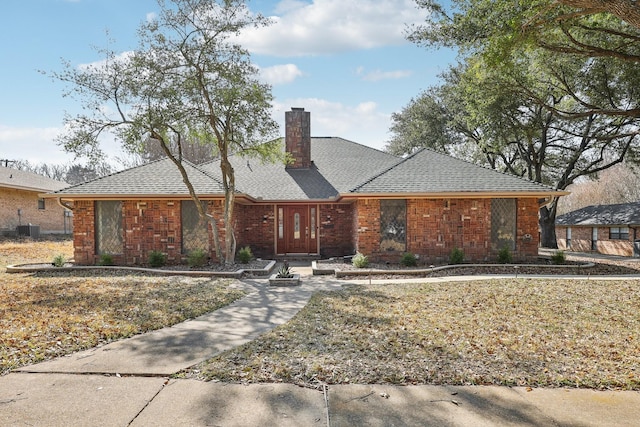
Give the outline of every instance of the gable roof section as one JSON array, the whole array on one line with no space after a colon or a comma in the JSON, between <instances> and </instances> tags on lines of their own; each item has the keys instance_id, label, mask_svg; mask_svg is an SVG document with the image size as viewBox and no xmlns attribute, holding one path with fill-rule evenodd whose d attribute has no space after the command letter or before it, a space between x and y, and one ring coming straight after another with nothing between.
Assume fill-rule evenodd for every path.
<instances>
[{"instance_id":1,"label":"gable roof section","mask_svg":"<svg viewBox=\"0 0 640 427\"><path fill-rule=\"evenodd\" d=\"M331 137L325 138L312 137L311 142L311 157L313 161L312 167L305 169L286 168L283 163L263 164L258 160L236 156L230 158L236 174L237 190L254 198L266 200L319 200L339 197L340 194L347 193L354 185L367 179L373 174L386 169L398 162L399 158L390 154L340 138ZM206 172L220 179L219 161L213 161L200 166Z\"/></svg>"},{"instance_id":2,"label":"gable roof section","mask_svg":"<svg viewBox=\"0 0 640 427\"><path fill-rule=\"evenodd\" d=\"M625 226L630 225L640 225L640 202L634 202L630 203L606 205L596 205L590 206L558 216L556 219L556 225L577 226L595 226L602 225L611 226L621 225Z\"/></svg>"},{"instance_id":3,"label":"gable roof section","mask_svg":"<svg viewBox=\"0 0 640 427\"><path fill-rule=\"evenodd\" d=\"M351 192L359 194L417 194L450 195L451 193L468 194L490 193L494 196L500 195L511 196L519 194L542 195L547 195L558 192L550 187L509 174L503 173L424 148L377 175L362 184L352 188Z\"/></svg>"},{"instance_id":4,"label":"gable roof section","mask_svg":"<svg viewBox=\"0 0 640 427\"><path fill-rule=\"evenodd\" d=\"M308 201L335 200L348 196L403 197L410 195L437 197L465 197L474 196L507 197L543 197L568 194L525 179L479 166L425 148L408 157L402 158L340 138L321 138L313 137L311 141L312 168L287 168L281 163L262 163L258 160L239 156L230 157L236 176L236 191L256 200L271 201ZM51 193L48 197L61 197L65 199L80 199L142 197L189 197L179 171L171 161L166 158ZM184 164L197 194L207 197L222 197L224 193L218 159L197 167L185 160Z\"/></svg>"},{"instance_id":5,"label":"gable roof section","mask_svg":"<svg viewBox=\"0 0 640 427\"><path fill-rule=\"evenodd\" d=\"M93 198L157 196L165 197L188 196L188 190L182 179L180 172L170 159L164 158L147 164L122 171L81 184L73 186L57 191L53 195L62 196L66 198ZM220 195L224 193L221 183L213 177L202 171L188 161L183 161L184 166L197 194L202 195Z\"/></svg>"},{"instance_id":6,"label":"gable roof section","mask_svg":"<svg viewBox=\"0 0 640 427\"><path fill-rule=\"evenodd\" d=\"M54 191L59 190L68 186L68 184L64 182L55 180L41 175L30 172L4 167L0 167L0 187L10 188L28 191L41 192Z\"/></svg>"}]
</instances>

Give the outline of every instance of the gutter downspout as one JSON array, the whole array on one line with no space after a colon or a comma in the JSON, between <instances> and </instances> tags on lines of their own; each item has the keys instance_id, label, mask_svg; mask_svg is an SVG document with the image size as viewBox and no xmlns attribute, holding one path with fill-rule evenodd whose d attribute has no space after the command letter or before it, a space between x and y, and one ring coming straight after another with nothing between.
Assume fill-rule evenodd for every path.
<instances>
[{"instance_id":1,"label":"gutter downspout","mask_svg":"<svg viewBox=\"0 0 640 427\"><path fill-rule=\"evenodd\" d=\"M70 205L66 204L63 202L61 197L57 197L56 200L56 201L58 204L60 206L71 211L75 210L73 209L75 208Z\"/></svg>"}]
</instances>

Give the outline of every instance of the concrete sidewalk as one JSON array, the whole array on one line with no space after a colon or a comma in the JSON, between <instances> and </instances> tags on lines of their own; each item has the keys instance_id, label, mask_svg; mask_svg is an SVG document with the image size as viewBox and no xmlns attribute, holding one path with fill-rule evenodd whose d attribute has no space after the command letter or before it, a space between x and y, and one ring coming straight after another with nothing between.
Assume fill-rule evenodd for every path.
<instances>
[{"instance_id":1,"label":"concrete sidewalk","mask_svg":"<svg viewBox=\"0 0 640 427\"><path fill-rule=\"evenodd\" d=\"M302 286L289 288L270 288L265 280L245 280L238 284L250 292L246 297L216 312L164 329L25 368L0 378L0 426L212 426L483 426L547 425L578 426L640 426L640 393L624 391L600 391L569 389L534 389L499 387L348 385L327 386L320 390L307 389L288 384L258 384L249 386L182 379L168 379L170 375L196 364L220 352L248 341L288 320L304 306L314 291L338 289L345 283L330 277L310 277L310 268L296 266L294 270L306 276Z\"/></svg>"}]
</instances>

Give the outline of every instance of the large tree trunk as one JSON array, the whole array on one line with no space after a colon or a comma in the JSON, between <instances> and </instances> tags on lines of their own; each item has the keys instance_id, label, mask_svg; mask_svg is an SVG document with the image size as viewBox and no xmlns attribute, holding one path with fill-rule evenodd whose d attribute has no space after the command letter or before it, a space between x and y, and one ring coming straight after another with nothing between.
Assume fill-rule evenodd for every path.
<instances>
[{"instance_id":1,"label":"large tree trunk","mask_svg":"<svg viewBox=\"0 0 640 427\"><path fill-rule=\"evenodd\" d=\"M223 183L225 192L224 213L225 241L225 258L224 263L228 265L235 263L235 248L236 244L235 237L235 233L233 225L233 214L235 202L235 179L234 170L225 153L221 154L221 163L220 165L223 177Z\"/></svg>"},{"instance_id":2,"label":"large tree trunk","mask_svg":"<svg viewBox=\"0 0 640 427\"><path fill-rule=\"evenodd\" d=\"M541 235L540 237L541 241L541 247L556 249L558 248L557 243L555 229L556 209L557 199L549 205L544 206L539 209L539 223Z\"/></svg>"}]
</instances>

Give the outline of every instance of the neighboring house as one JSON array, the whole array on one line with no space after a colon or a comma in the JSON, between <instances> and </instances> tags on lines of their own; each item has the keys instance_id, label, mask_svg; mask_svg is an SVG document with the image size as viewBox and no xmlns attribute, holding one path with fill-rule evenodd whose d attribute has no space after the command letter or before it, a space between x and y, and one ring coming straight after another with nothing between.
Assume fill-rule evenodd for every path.
<instances>
[{"instance_id":1,"label":"neighboring house","mask_svg":"<svg viewBox=\"0 0 640 427\"><path fill-rule=\"evenodd\" d=\"M300 107L286 113L285 148L294 160L293 164L264 164L257 160L234 156L232 160L236 175L237 194L234 219L237 247L249 246L257 257L268 258L298 255L314 255L320 257L340 257L360 252L375 260L398 262L403 253L410 252L419 255L422 262L431 263L446 261L454 248L463 249L466 260L490 260L505 246L518 258L536 257L538 249L538 210L540 205L566 193L510 175L501 173L425 149L404 159L337 137L314 138L310 137L310 114ZM82 264L94 264L102 254L111 254L117 262L124 264L145 264L152 249L167 253L169 262L180 263L189 251L202 247L215 257L210 226L201 220L176 167L169 160L164 159L49 194L74 209L75 262ZM223 240L222 215L223 194L218 160L199 166L184 162L196 192L219 222Z\"/></svg>"},{"instance_id":2,"label":"neighboring house","mask_svg":"<svg viewBox=\"0 0 640 427\"><path fill-rule=\"evenodd\" d=\"M71 211L65 209L53 200L45 200L41 194L62 189L70 185L65 182L57 181L38 174L0 166L0 233L14 235L19 225L26 226L30 224L39 227L39 233L71 233L72 228Z\"/></svg>"},{"instance_id":3,"label":"neighboring house","mask_svg":"<svg viewBox=\"0 0 640 427\"><path fill-rule=\"evenodd\" d=\"M71 211L65 209L54 200L42 198L41 193L46 193L68 187L67 183L55 180L33 173L0 166L0 233L5 234L15 234L19 225L25 226L30 224L39 227L39 233L72 233L72 222Z\"/></svg>"},{"instance_id":4,"label":"neighboring house","mask_svg":"<svg viewBox=\"0 0 640 427\"><path fill-rule=\"evenodd\" d=\"M640 230L640 202L609 205L596 205L583 208L557 217L556 222L556 236L559 249L578 251L594 251L607 254L626 256L640 256Z\"/></svg>"}]
</instances>

